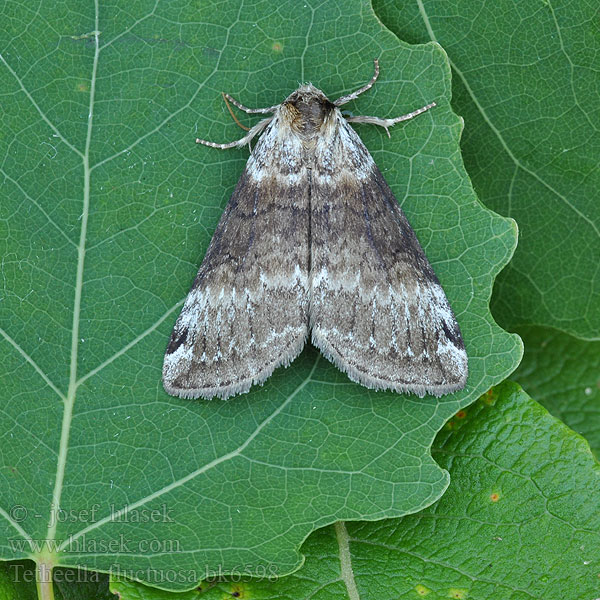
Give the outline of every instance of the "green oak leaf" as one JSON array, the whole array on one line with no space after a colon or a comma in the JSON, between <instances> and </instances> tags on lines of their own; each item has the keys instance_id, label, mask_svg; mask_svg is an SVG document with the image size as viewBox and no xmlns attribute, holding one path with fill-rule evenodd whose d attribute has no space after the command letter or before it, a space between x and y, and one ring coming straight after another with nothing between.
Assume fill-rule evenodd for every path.
<instances>
[{"instance_id":1,"label":"green oak leaf","mask_svg":"<svg viewBox=\"0 0 600 600\"><path fill-rule=\"evenodd\" d=\"M597 197L600 186L600 132L598 115L600 74L597 64L600 42L597 30L597 5L592 2L549 2L500 0L492 2L429 0L399 3L395 0L374 0L374 8L381 20L402 39L414 43L438 41L447 52L453 73L452 106L465 120L465 134L461 141L465 165L480 199L489 207L518 221L519 245L513 260L497 280L492 306L501 324L511 329L518 324L551 326L583 339L600 338L600 273L598 266L600 235L600 204Z\"/></svg>"},{"instance_id":2,"label":"green oak leaf","mask_svg":"<svg viewBox=\"0 0 600 600\"><path fill-rule=\"evenodd\" d=\"M512 376L527 392L544 406L556 417L561 419L572 429L586 438L596 456L600 457L600 342L583 341L553 329L537 327L521 327L517 329L524 342L525 351L522 362Z\"/></svg>"},{"instance_id":3,"label":"green oak leaf","mask_svg":"<svg viewBox=\"0 0 600 600\"><path fill-rule=\"evenodd\" d=\"M35 573L35 564L30 561L18 561L20 562L5 563L7 562L0 563L0 600L36 600L37 596Z\"/></svg>"},{"instance_id":4,"label":"green oak leaf","mask_svg":"<svg viewBox=\"0 0 600 600\"><path fill-rule=\"evenodd\" d=\"M117 600L117 596L109 591L109 579L108 575L90 571L82 571L58 568L53 571L54 587L54 600ZM36 585L36 564L31 561L0 562L0 600L35 600L38 596Z\"/></svg>"},{"instance_id":5,"label":"green oak leaf","mask_svg":"<svg viewBox=\"0 0 600 600\"><path fill-rule=\"evenodd\" d=\"M600 469L585 441L525 394L519 386L508 381L483 396L480 401L455 416L438 435L432 449L436 460L450 472L451 482L446 494L437 503L415 515L372 523L342 523L314 532L301 548L306 557L303 567L292 575L275 580L227 580L202 583L201 590L177 596L131 582L113 580L110 588L124 600L215 600L225 598L310 600L404 598L495 600L595 599L598 595L600 568L600 514L596 508L600 489Z\"/></svg>"},{"instance_id":6,"label":"green oak leaf","mask_svg":"<svg viewBox=\"0 0 600 600\"><path fill-rule=\"evenodd\" d=\"M228 1L205 3L173 2L121 2L84 7L76 2L40 4L34 11L24 2L3 7L0 70L4 124L0 139L2 160L0 341L3 351L0 486L0 558L35 560L38 564L117 572L172 590L186 590L213 573L291 572L301 564L300 544L314 529L340 520L392 518L420 510L440 497L448 485L448 475L429 455L434 435L452 415L513 371L521 356L521 340L496 326L487 307L493 282L517 244L514 222L495 214L478 203L463 167L459 147L463 121L450 111L450 69L439 45L407 46L383 27L365 2L283 2ZM372 58L380 58L381 76L376 86L349 108L356 114L395 116L435 100L439 106L386 136L381 129L362 125L358 130L401 202L444 286L462 328L469 356L470 378L464 391L438 399L373 392L353 383L312 348L250 393L227 401L187 401L165 395L160 381L163 354L171 328L248 153L245 149L225 152L195 145L196 135L222 142L242 135L222 104L220 92L226 89L249 106L266 106L282 101L301 81L312 80L334 98L359 87L372 76ZM155 578L175 572L185 576Z\"/></svg>"}]
</instances>

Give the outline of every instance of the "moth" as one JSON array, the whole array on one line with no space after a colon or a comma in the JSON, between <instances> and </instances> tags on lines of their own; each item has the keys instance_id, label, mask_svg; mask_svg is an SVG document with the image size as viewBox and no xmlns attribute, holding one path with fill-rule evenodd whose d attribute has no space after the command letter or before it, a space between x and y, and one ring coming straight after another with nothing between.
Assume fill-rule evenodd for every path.
<instances>
[{"instance_id":1,"label":"moth","mask_svg":"<svg viewBox=\"0 0 600 600\"><path fill-rule=\"evenodd\" d=\"M164 359L163 384L167 393L186 398L227 398L264 382L278 366L288 366L302 350L310 333L312 343L352 380L370 388L439 396L465 387L468 363L461 332L445 294L412 229L386 181L350 123L369 123L386 128L413 118L435 106L435 102L392 120L366 116L345 117L339 108L373 87L380 71L376 60L373 78L360 89L333 102L311 84L303 84L280 104L260 109L248 108L226 94L226 98L244 112L270 114L236 142L220 144L198 139L198 143L221 149L244 146L261 134L221 218L172 333Z\"/></svg>"}]
</instances>

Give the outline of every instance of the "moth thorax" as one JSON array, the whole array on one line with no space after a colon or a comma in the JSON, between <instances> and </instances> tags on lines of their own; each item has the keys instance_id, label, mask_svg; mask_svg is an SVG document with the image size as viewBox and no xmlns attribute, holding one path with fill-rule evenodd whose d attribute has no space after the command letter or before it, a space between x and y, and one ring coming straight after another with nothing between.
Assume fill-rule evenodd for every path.
<instances>
[{"instance_id":1,"label":"moth thorax","mask_svg":"<svg viewBox=\"0 0 600 600\"><path fill-rule=\"evenodd\" d=\"M329 115L335 107L321 91L310 85L306 85L301 87L288 97L284 104L288 111L291 118L292 127L299 133L309 137L318 132Z\"/></svg>"}]
</instances>

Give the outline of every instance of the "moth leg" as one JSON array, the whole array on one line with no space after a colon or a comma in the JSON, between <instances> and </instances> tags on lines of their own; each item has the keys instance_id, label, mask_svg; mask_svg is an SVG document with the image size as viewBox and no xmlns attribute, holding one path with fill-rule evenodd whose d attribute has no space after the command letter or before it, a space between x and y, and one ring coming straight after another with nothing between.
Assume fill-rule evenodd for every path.
<instances>
[{"instance_id":1,"label":"moth leg","mask_svg":"<svg viewBox=\"0 0 600 600\"><path fill-rule=\"evenodd\" d=\"M367 123L377 125L383 127L386 131L389 138L390 136L389 128L399 122L409 120L426 111L436 106L436 102L433 102L416 110L396 118L390 119L386 119L370 116L353 116L345 118L348 122L363 123Z\"/></svg>"},{"instance_id":2,"label":"moth leg","mask_svg":"<svg viewBox=\"0 0 600 600\"><path fill-rule=\"evenodd\" d=\"M247 134L242 138L233 142L227 143L217 143L197 138L195 142L211 147L221 149L227 149L249 145L254 137L262 132L272 120L274 117L269 117L264 119L251 128Z\"/></svg>"},{"instance_id":3,"label":"moth leg","mask_svg":"<svg viewBox=\"0 0 600 600\"><path fill-rule=\"evenodd\" d=\"M379 74L379 70L378 59L374 59L374 74L370 81L359 89L352 93L341 97L334 101L334 105L340 106L349 102L357 98L361 94L367 91L373 86L377 79Z\"/></svg>"},{"instance_id":4,"label":"moth leg","mask_svg":"<svg viewBox=\"0 0 600 600\"><path fill-rule=\"evenodd\" d=\"M252 114L257 113L261 114L272 113L277 109L278 105L273 106L265 108L249 108L242 104L227 93L223 93L224 98L229 101L242 111Z\"/></svg>"}]
</instances>

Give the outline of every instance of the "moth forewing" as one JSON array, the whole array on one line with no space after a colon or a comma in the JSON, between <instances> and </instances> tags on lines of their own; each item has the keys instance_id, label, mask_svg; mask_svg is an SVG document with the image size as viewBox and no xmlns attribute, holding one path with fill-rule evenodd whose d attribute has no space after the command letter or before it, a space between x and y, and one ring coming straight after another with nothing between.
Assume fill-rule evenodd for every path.
<instances>
[{"instance_id":1,"label":"moth forewing","mask_svg":"<svg viewBox=\"0 0 600 600\"><path fill-rule=\"evenodd\" d=\"M279 365L288 365L302 350L307 336L309 294L308 285L309 248L308 243L308 171L300 159L301 144L288 144L288 153L298 167L295 172L296 182L290 185L288 166L283 177L278 162L274 157L278 131L275 123L265 128L224 212L173 331L164 361L163 380L167 393L187 398L218 396L224 398L249 390L252 385L263 382Z\"/></svg>"}]
</instances>

